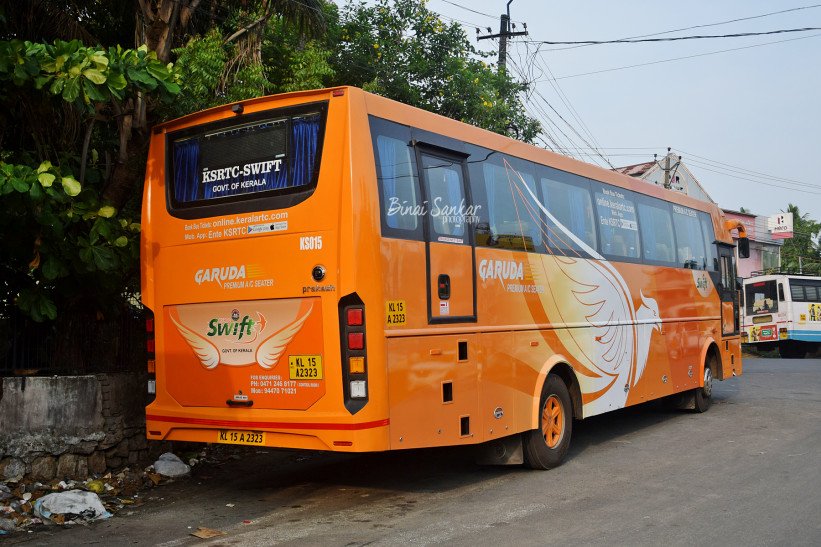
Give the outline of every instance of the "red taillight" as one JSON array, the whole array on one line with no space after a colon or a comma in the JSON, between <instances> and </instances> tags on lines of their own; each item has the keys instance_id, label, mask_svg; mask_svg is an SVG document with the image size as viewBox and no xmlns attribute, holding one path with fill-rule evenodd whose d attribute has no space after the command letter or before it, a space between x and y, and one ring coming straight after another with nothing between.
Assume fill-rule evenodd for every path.
<instances>
[{"instance_id":1,"label":"red taillight","mask_svg":"<svg viewBox=\"0 0 821 547\"><path fill-rule=\"evenodd\" d=\"M335 97L339 97L344 95L344 89L337 89L332 91L332 96Z\"/></svg>"},{"instance_id":2,"label":"red taillight","mask_svg":"<svg viewBox=\"0 0 821 547\"><path fill-rule=\"evenodd\" d=\"M363 315L363 309L359 308L349 308L347 311L347 322L348 326L359 326L363 325L364 316Z\"/></svg>"},{"instance_id":3,"label":"red taillight","mask_svg":"<svg viewBox=\"0 0 821 547\"><path fill-rule=\"evenodd\" d=\"M339 315L342 375L342 387L345 407L351 414L355 414L368 403L368 369L365 338L366 324L365 307L363 302L355 292L340 299L339 306Z\"/></svg>"},{"instance_id":4,"label":"red taillight","mask_svg":"<svg viewBox=\"0 0 821 547\"><path fill-rule=\"evenodd\" d=\"M358 332L352 332L348 334L348 349L353 350L362 350L364 347L364 333Z\"/></svg>"},{"instance_id":5,"label":"red taillight","mask_svg":"<svg viewBox=\"0 0 821 547\"><path fill-rule=\"evenodd\" d=\"M155 349L155 322L153 313L147 309L145 310L146 316L145 322L146 336L146 350L148 378L147 385L147 391L152 400L156 393L156 381L155 376L156 372Z\"/></svg>"}]
</instances>

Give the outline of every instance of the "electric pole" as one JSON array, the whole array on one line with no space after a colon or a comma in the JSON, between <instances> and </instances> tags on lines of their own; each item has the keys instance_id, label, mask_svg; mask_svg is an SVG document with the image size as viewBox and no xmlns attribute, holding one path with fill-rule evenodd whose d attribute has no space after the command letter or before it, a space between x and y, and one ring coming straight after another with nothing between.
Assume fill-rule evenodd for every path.
<instances>
[{"instance_id":1,"label":"electric pole","mask_svg":"<svg viewBox=\"0 0 821 547\"><path fill-rule=\"evenodd\" d=\"M681 163L682 156L678 156L678 160L675 165L671 166L670 164L671 160L671 147L668 147L665 159L664 166L662 167L657 160L657 154L654 154L654 162L664 171L663 187L667 189L673 189L673 176Z\"/></svg>"},{"instance_id":2,"label":"electric pole","mask_svg":"<svg viewBox=\"0 0 821 547\"><path fill-rule=\"evenodd\" d=\"M507 13L501 14L500 23L500 29L498 34L491 34L483 36L477 36L477 40L496 38L500 39L498 66L500 71L506 71L507 43L507 39L516 36L524 36L528 34L526 22L524 25L524 31L511 31L510 16L510 5L513 0L509 0L506 5ZM491 32L489 26L487 31Z\"/></svg>"}]
</instances>

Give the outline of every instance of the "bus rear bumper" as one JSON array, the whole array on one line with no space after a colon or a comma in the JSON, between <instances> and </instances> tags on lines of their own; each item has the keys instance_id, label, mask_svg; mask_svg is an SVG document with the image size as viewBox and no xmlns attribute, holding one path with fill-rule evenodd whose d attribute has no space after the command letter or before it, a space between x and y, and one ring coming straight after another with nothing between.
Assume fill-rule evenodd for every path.
<instances>
[{"instance_id":1,"label":"bus rear bumper","mask_svg":"<svg viewBox=\"0 0 821 547\"><path fill-rule=\"evenodd\" d=\"M389 449L388 418L368 421L352 421L348 415L348 420L322 421L278 420L245 416L241 419L228 420L223 417L209 417L203 413L166 412L149 407L146 417L146 435L149 440L158 440L250 445L267 447L349 452L360 452L383 451Z\"/></svg>"}]
</instances>

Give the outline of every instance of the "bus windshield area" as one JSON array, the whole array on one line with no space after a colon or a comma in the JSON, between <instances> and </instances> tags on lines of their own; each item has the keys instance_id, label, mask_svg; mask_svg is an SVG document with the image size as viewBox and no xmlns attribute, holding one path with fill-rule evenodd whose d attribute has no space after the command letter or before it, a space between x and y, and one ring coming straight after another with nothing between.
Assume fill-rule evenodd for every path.
<instances>
[{"instance_id":1,"label":"bus windshield area","mask_svg":"<svg viewBox=\"0 0 821 547\"><path fill-rule=\"evenodd\" d=\"M777 285L775 280L752 283L746 286L745 291L746 295L745 299L747 314L750 315L775 312L778 310Z\"/></svg>"}]
</instances>

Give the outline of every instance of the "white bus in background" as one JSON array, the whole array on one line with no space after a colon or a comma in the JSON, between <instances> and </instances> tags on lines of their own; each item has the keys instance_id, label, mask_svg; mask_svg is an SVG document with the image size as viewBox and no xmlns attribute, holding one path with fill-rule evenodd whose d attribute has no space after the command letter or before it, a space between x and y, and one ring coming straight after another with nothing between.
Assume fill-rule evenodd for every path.
<instances>
[{"instance_id":1,"label":"white bus in background","mask_svg":"<svg viewBox=\"0 0 821 547\"><path fill-rule=\"evenodd\" d=\"M744 307L742 341L762 351L777 349L783 358L801 358L818 350L821 345L821 277L791 273L780 273L764 274L760 272L753 272L753 276L743 280L743 299Z\"/></svg>"}]
</instances>

